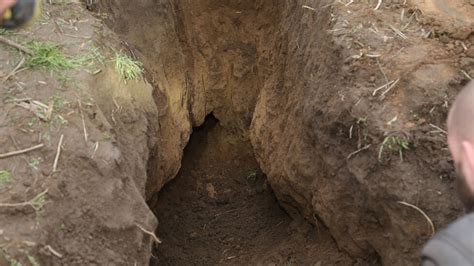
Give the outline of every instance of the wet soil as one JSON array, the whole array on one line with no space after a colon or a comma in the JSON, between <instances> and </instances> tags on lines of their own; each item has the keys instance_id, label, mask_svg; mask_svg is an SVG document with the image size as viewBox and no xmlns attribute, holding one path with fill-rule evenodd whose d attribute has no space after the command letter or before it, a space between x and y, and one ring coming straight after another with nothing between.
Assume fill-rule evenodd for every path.
<instances>
[{"instance_id":1,"label":"wet soil","mask_svg":"<svg viewBox=\"0 0 474 266\"><path fill-rule=\"evenodd\" d=\"M182 168L176 179L167 184L156 199L154 211L159 220L159 226L157 232L163 243L157 247L151 265L186 265L245 264L293 264L304 265L321 263L325 265L351 265L351 259L344 253L339 251L326 229L322 227L317 228L302 220L293 221L279 205L265 177L259 169L248 140L230 133L220 125L212 115L202 127L195 129L184 155Z\"/></svg>"}]
</instances>

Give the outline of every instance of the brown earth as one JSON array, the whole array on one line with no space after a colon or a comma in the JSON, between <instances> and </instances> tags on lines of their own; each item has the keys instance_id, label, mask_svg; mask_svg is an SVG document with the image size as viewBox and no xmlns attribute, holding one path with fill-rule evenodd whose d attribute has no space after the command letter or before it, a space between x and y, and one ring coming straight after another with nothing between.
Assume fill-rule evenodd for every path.
<instances>
[{"instance_id":1,"label":"brown earth","mask_svg":"<svg viewBox=\"0 0 474 266\"><path fill-rule=\"evenodd\" d=\"M3 36L22 44L31 41L48 41L61 45L61 49L67 56L89 58L81 67L73 70L56 71L20 66L20 71L6 82L2 80L27 56L2 44L0 48L1 97L0 110L0 154L44 143L43 149L0 160L0 171L11 173L11 180L0 185L0 265L36 265L131 265L145 265L149 261L151 238L143 233L136 224L151 231L157 224L143 197L145 189L147 160L149 152L146 133L151 125L147 119L147 114L156 117L157 110L151 96L152 90L151 86L142 81L123 82L112 68L108 67L112 47L120 48L118 40L108 36L106 49L96 49L95 41L102 37L95 32L102 24L80 5L76 4L45 5L44 15L31 29ZM51 119L39 119L43 111L23 109L18 104L28 107L32 106L34 100L53 107ZM39 195L45 196L36 201L36 210L29 206L7 207L2 204L29 202ZM61 135L64 136L56 172L52 171ZM105 58L101 64L92 51L101 52ZM85 140L84 128L88 132ZM103 72L93 75L99 69Z\"/></svg>"},{"instance_id":2,"label":"brown earth","mask_svg":"<svg viewBox=\"0 0 474 266\"><path fill-rule=\"evenodd\" d=\"M350 265L354 263L348 255L339 251L326 228L321 225L317 228L300 219L292 220L279 205L265 177L261 172L255 159L249 141L228 132L211 116L201 128L196 128L184 153L183 165L177 177L164 187L151 206L160 222L157 232L164 244L157 246L151 265L212 265L221 264L244 265L252 264L265 265Z\"/></svg>"},{"instance_id":3,"label":"brown earth","mask_svg":"<svg viewBox=\"0 0 474 266\"><path fill-rule=\"evenodd\" d=\"M433 233L428 221L416 208L425 212L437 231L463 212L456 200L453 169L446 146L444 129L447 110L457 92L474 76L473 6L466 0L386 1L376 10L377 1L338 2L309 0L281 1L262 0L87 1L89 9L96 11L96 19L79 3L46 2L44 15L33 28L4 36L22 44L35 39L56 42L69 57L91 56L81 68L59 72L28 68L1 82L26 55L0 45L0 97L0 154L43 143L43 149L0 160L0 171L11 173L13 179L0 186L0 266L18 261L26 265L149 265L269 264L274 265L375 265L417 265L420 248ZM146 80L123 82L111 65L111 57L120 50L144 63ZM53 108L51 119L38 119L38 113L19 107L34 105L33 99ZM4 204L26 202L44 194L44 202L36 210L29 205L12 207ZM51 172L61 134L64 138L57 172ZM149 232L156 227L156 234L164 243L154 246ZM207 119L212 113L220 122Z\"/></svg>"}]
</instances>

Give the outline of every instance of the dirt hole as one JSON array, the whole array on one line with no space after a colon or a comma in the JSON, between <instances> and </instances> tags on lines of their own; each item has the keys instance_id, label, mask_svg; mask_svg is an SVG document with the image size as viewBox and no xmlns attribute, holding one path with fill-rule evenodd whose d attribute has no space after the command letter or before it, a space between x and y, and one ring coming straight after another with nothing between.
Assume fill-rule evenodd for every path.
<instances>
[{"instance_id":1,"label":"dirt hole","mask_svg":"<svg viewBox=\"0 0 474 266\"><path fill-rule=\"evenodd\" d=\"M280 206L257 163L248 140L234 135L226 131L214 116L210 114L202 127L196 128L184 153L181 170L176 178L165 186L159 194L156 205L152 207L159 220L157 233L164 243L155 248L150 265L203 265L252 263L278 260L282 263L303 263L308 252L322 252L319 256L332 252L334 256L334 262L347 260L344 254L338 252L328 233L324 230L315 228L303 221L293 221ZM310 250L317 240L321 240L318 249Z\"/></svg>"},{"instance_id":2,"label":"dirt hole","mask_svg":"<svg viewBox=\"0 0 474 266\"><path fill-rule=\"evenodd\" d=\"M297 1L227 1L201 0L197 1L142 1L138 4L128 1L102 2L112 28L127 41L130 50L140 59L147 70L148 79L155 88L155 99L161 116L150 120L159 121L157 139L161 141L150 159L149 176L147 191L159 191L149 203L159 221L157 233L164 243L155 248L151 265L275 264L280 265L350 265L354 262L347 254L340 251L325 226L311 218L312 225L297 215L295 221L280 207L255 158L248 136L258 98L265 84L272 84L283 95L287 88L282 86L287 65L296 64L289 75L296 76L306 67L294 62L301 54L289 61L284 58L292 50L287 32L294 32L293 26L301 25L301 32L309 27L296 21L297 17L316 18L321 23L313 23L324 28L330 18L329 9L323 8L318 14L305 12ZM329 50L324 29L313 31L316 36L300 38L303 42L313 38L316 46L312 53L319 58ZM204 121L204 126L195 129L185 150L181 168L177 176L172 180L178 169L177 162L189 132L189 125L201 125ZM317 65L329 63L334 59L324 55ZM287 196L287 203L294 195L279 194L282 198ZM211 115L203 119L212 111L221 122ZM170 180L162 189L163 179ZM281 180L280 187L290 185ZM288 15L298 11L300 16ZM324 6L328 0L318 4Z\"/></svg>"}]
</instances>

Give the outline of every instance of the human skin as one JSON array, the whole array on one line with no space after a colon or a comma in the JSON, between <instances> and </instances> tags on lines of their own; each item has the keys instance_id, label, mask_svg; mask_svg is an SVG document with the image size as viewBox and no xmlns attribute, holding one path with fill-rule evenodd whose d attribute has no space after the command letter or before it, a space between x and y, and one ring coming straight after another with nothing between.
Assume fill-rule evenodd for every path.
<instances>
[{"instance_id":1,"label":"human skin","mask_svg":"<svg viewBox=\"0 0 474 266\"><path fill-rule=\"evenodd\" d=\"M0 0L0 14L3 14L6 9L11 6L17 1L15 0Z\"/></svg>"},{"instance_id":2,"label":"human skin","mask_svg":"<svg viewBox=\"0 0 474 266\"><path fill-rule=\"evenodd\" d=\"M458 182L460 197L466 207L468 212L474 211L474 103L474 82L470 82L461 92L454 103L450 111L448 118L448 144L455 166L458 177Z\"/></svg>"}]
</instances>

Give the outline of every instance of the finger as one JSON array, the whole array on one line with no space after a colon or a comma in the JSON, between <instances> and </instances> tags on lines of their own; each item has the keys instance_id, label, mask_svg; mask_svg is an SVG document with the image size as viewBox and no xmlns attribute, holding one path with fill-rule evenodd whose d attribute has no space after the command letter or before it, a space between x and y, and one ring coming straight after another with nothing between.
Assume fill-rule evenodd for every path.
<instances>
[{"instance_id":1,"label":"finger","mask_svg":"<svg viewBox=\"0 0 474 266\"><path fill-rule=\"evenodd\" d=\"M13 5L16 1L17 0L0 0L0 14L4 14L2 13L9 7Z\"/></svg>"}]
</instances>

